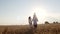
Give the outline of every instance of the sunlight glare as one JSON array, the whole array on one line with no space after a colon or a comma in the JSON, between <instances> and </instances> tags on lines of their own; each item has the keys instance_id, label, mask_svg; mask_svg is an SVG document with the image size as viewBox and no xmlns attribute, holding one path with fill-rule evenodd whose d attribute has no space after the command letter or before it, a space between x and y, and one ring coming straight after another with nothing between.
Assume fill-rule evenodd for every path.
<instances>
[{"instance_id":1,"label":"sunlight glare","mask_svg":"<svg viewBox=\"0 0 60 34\"><path fill-rule=\"evenodd\" d=\"M39 16L43 17L47 15L46 12L47 11L41 8L33 8L33 12L32 10L33 15L35 12L37 16Z\"/></svg>"},{"instance_id":2,"label":"sunlight glare","mask_svg":"<svg viewBox=\"0 0 60 34\"><path fill-rule=\"evenodd\" d=\"M42 8L33 8L32 11L32 15L31 13L32 17L35 12L36 14L36 15L39 21L43 21L44 19L47 15L46 10Z\"/></svg>"}]
</instances>

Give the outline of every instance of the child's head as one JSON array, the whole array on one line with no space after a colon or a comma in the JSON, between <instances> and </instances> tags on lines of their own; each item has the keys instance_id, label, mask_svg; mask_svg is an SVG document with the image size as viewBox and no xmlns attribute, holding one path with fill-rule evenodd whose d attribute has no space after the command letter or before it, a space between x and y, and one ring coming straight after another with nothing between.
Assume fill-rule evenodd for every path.
<instances>
[{"instance_id":1,"label":"child's head","mask_svg":"<svg viewBox=\"0 0 60 34\"><path fill-rule=\"evenodd\" d=\"M29 18L30 19L31 19L30 15Z\"/></svg>"}]
</instances>

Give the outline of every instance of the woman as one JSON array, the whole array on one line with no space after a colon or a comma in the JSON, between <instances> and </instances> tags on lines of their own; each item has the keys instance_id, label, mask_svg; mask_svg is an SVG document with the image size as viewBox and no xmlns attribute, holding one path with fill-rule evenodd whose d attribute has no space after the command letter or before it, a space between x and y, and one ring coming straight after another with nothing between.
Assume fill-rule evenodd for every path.
<instances>
[{"instance_id":1,"label":"woman","mask_svg":"<svg viewBox=\"0 0 60 34\"><path fill-rule=\"evenodd\" d=\"M33 21L34 29L38 28L37 27L37 22L38 20L35 13L34 13L32 21Z\"/></svg>"}]
</instances>

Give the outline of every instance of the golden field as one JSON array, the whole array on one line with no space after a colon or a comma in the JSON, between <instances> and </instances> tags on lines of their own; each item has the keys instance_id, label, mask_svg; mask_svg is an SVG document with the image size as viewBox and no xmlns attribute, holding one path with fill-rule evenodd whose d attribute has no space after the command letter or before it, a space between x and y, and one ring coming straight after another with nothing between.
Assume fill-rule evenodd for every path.
<instances>
[{"instance_id":1,"label":"golden field","mask_svg":"<svg viewBox=\"0 0 60 34\"><path fill-rule=\"evenodd\" d=\"M3 26L1 24L0 29L0 34L60 34L60 24L39 24L36 30L36 32L34 32L35 30L34 29L30 29L29 25L13 25L7 26L9 25Z\"/></svg>"}]
</instances>

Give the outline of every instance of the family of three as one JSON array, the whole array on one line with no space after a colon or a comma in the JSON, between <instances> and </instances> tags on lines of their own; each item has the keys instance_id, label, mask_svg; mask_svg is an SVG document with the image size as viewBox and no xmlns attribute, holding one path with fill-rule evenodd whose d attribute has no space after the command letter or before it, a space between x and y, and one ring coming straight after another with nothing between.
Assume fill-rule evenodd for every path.
<instances>
[{"instance_id":1,"label":"family of three","mask_svg":"<svg viewBox=\"0 0 60 34\"><path fill-rule=\"evenodd\" d=\"M34 14L32 19L31 16L28 17L29 25L32 29L33 26L35 30L37 28L37 24L38 20L35 13Z\"/></svg>"}]
</instances>

